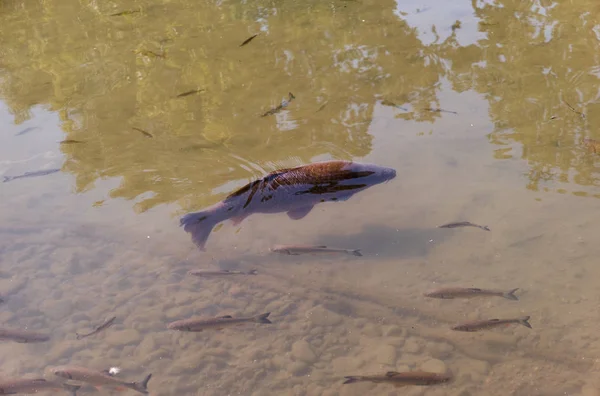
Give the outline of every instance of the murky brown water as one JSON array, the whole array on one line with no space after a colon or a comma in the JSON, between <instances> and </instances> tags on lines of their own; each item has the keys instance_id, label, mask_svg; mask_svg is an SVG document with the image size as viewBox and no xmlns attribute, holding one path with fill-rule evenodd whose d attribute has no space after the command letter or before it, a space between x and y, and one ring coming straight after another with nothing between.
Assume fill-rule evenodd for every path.
<instances>
[{"instance_id":1,"label":"murky brown water","mask_svg":"<svg viewBox=\"0 0 600 396\"><path fill-rule=\"evenodd\" d=\"M0 174L6 176L59 167L63 172L0 184L0 292L8 299L0 308L0 324L46 331L53 337L47 344L0 344L0 376L49 376L48 366L71 363L98 369L122 366L121 377L137 381L152 372L151 395L430 395L434 396L517 395L600 395L599 243L600 225L595 216L599 204L598 153L583 138L600 139L600 6L594 1L444 1L376 2L372 0L311 2L168 1L87 2L2 0L0 6ZM216 203L233 190L271 170L331 158L371 162L397 169L394 181L374 187L342 203L318 205L304 220L292 221L285 214L252 216L237 227L228 222L210 236L206 252L198 252L178 224L179 215ZM448 370L456 376L452 384L428 388L404 388L366 383L342 385L344 376L417 369ZM167 331L167 322L192 316L254 315L270 311L273 324L194 334ZM499 298L467 301L426 299L421 293L442 285L511 289L519 286L519 302ZM362 249L363 257L278 256L267 252L273 244L319 244ZM448 330L460 320L531 315L532 330L520 326L473 334ZM258 276L207 280L184 276L188 270L197 268L258 269ZM116 314L116 325L96 336L76 341L75 332L87 331ZM474 228L436 229L437 225L462 219L490 226L491 233ZM278 114L260 117L287 97L290 91L296 98ZM112 394L85 388L79 394ZM247 46L239 44L259 33Z\"/></svg>"}]
</instances>

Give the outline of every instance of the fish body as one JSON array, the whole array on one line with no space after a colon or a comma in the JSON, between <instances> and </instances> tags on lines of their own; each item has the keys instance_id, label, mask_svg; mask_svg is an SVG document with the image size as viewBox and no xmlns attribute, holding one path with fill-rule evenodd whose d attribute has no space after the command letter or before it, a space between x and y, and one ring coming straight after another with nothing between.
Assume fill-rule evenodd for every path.
<instances>
[{"instance_id":1,"label":"fish body","mask_svg":"<svg viewBox=\"0 0 600 396\"><path fill-rule=\"evenodd\" d=\"M57 168L53 168L55 169L51 169L41 170L37 171L27 172L21 175L11 176L4 176L4 178L3 182L6 182L11 181L17 179L31 177L42 176L47 175L58 172L61 170Z\"/></svg>"},{"instance_id":2,"label":"fish body","mask_svg":"<svg viewBox=\"0 0 600 396\"><path fill-rule=\"evenodd\" d=\"M37 127L29 127L21 131L14 136L20 136L37 129L39 129L39 127L35 126Z\"/></svg>"},{"instance_id":3,"label":"fish body","mask_svg":"<svg viewBox=\"0 0 600 396\"><path fill-rule=\"evenodd\" d=\"M152 374L147 375L141 382L128 382L115 377L106 372L89 369L77 366L59 366L51 369L51 372L55 375L64 379L82 382L98 387L106 386L118 389L122 389L126 388L131 389L143 394L148 394L147 385L151 378Z\"/></svg>"},{"instance_id":4,"label":"fish body","mask_svg":"<svg viewBox=\"0 0 600 396\"><path fill-rule=\"evenodd\" d=\"M194 332L200 332L204 330L220 330L226 327L230 327L248 323L271 324L272 322L266 318L271 314L266 312L265 314L257 315L252 317L238 318L234 318L228 315L214 318L194 318L176 321L167 325L168 329L181 331Z\"/></svg>"},{"instance_id":5,"label":"fish body","mask_svg":"<svg viewBox=\"0 0 600 396\"><path fill-rule=\"evenodd\" d=\"M0 328L0 340L5 341L14 341L20 343L36 343L48 341L50 338L49 336L36 332L26 330L16 329Z\"/></svg>"},{"instance_id":6,"label":"fish body","mask_svg":"<svg viewBox=\"0 0 600 396\"><path fill-rule=\"evenodd\" d=\"M363 256L359 249L351 249L329 248L324 245L317 246L305 245L277 245L270 249L273 252L282 254L293 255L308 254L331 253L340 253L347 254L355 256Z\"/></svg>"},{"instance_id":7,"label":"fish body","mask_svg":"<svg viewBox=\"0 0 600 396\"><path fill-rule=\"evenodd\" d=\"M258 272L254 269L246 272L244 271L216 270L192 270L188 271L188 275L191 275L201 277L223 276L234 275L256 275Z\"/></svg>"},{"instance_id":8,"label":"fish body","mask_svg":"<svg viewBox=\"0 0 600 396\"><path fill-rule=\"evenodd\" d=\"M390 371L382 375L356 376L346 376L344 384L348 384L352 383L361 382L388 383L393 384L398 387L412 385L423 386L440 384L448 382L453 378L450 375L419 371L405 372L400 372Z\"/></svg>"},{"instance_id":9,"label":"fish body","mask_svg":"<svg viewBox=\"0 0 600 396\"><path fill-rule=\"evenodd\" d=\"M224 200L199 212L190 213L180 218L180 224L186 232L190 233L193 241L200 250L205 250L205 244L213 228L223 221L231 219L235 225L239 224L246 218L255 213L277 213L286 212L291 219L298 220L309 214L316 204L326 202L346 201L357 193L370 187L393 179L396 175L395 169L369 164L364 164L348 161L324 161L287 169L273 171L261 179L252 182L232 193Z\"/></svg>"},{"instance_id":10,"label":"fish body","mask_svg":"<svg viewBox=\"0 0 600 396\"><path fill-rule=\"evenodd\" d=\"M511 300L519 300L514 294L519 289L517 288L507 291L490 289L470 288L451 287L449 288L440 288L424 294L427 297L442 299L467 298L499 296Z\"/></svg>"},{"instance_id":11,"label":"fish body","mask_svg":"<svg viewBox=\"0 0 600 396\"><path fill-rule=\"evenodd\" d=\"M49 390L61 390L63 389L69 391L74 396L76 395L76 391L81 387L68 384L64 384L48 381L42 378L31 379L19 378L11 379L9 378L0 380L0 395L27 394L33 394Z\"/></svg>"},{"instance_id":12,"label":"fish body","mask_svg":"<svg viewBox=\"0 0 600 396\"><path fill-rule=\"evenodd\" d=\"M60 144L73 144L86 143L83 141L71 139L68 139L60 142Z\"/></svg>"},{"instance_id":13,"label":"fish body","mask_svg":"<svg viewBox=\"0 0 600 396\"><path fill-rule=\"evenodd\" d=\"M244 42L240 44L240 48L241 47L247 44L251 41L256 37L258 36L258 34L254 34L254 35L245 40Z\"/></svg>"},{"instance_id":14,"label":"fish body","mask_svg":"<svg viewBox=\"0 0 600 396\"><path fill-rule=\"evenodd\" d=\"M84 334L82 334L76 333L76 338L79 339L85 338L93 335L111 326L114 322L117 316L113 316L97 327L92 331L88 333Z\"/></svg>"},{"instance_id":15,"label":"fish body","mask_svg":"<svg viewBox=\"0 0 600 396\"><path fill-rule=\"evenodd\" d=\"M437 227L440 228L448 228L467 227L469 226L479 228L487 231L491 231L488 226L483 226L479 225L466 221L464 222L460 222L450 223L439 226Z\"/></svg>"},{"instance_id":16,"label":"fish body","mask_svg":"<svg viewBox=\"0 0 600 396\"><path fill-rule=\"evenodd\" d=\"M531 329L532 327L528 321L530 319L530 315L518 318L510 319L492 319L477 321L469 322L457 325L452 327L451 329L457 331L470 332L474 332L512 324L520 324L526 327Z\"/></svg>"}]
</instances>

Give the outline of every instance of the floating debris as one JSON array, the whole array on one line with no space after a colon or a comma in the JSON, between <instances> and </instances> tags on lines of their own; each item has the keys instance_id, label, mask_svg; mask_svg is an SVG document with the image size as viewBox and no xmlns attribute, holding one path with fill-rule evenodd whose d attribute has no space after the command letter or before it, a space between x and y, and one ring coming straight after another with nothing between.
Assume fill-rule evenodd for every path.
<instances>
[{"instance_id":1,"label":"floating debris","mask_svg":"<svg viewBox=\"0 0 600 396\"><path fill-rule=\"evenodd\" d=\"M27 172L21 175L11 176L4 176L4 178L3 182L6 182L21 178L34 177L47 175L55 173L60 171L59 167L54 169L50 169L42 170L37 171Z\"/></svg>"},{"instance_id":2,"label":"floating debris","mask_svg":"<svg viewBox=\"0 0 600 396\"><path fill-rule=\"evenodd\" d=\"M133 127L132 128L132 129L137 131L141 133L146 137L148 138L152 138L155 137L151 134L139 128Z\"/></svg>"},{"instance_id":3,"label":"floating debris","mask_svg":"<svg viewBox=\"0 0 600 396\"><path fill-rule=\"evenodd\" d=\"M514 324L519 324L531 329L532 327L528 321L530 318L530 316L523 316L523 317L511 319L492 319L477 321L469 322L457 325L452 327L451 329L457 331L470 332L474 332L487 329Z\"/></svg>"},{"instance_id":4,"label":"floating debris","mask_svg":"<svg viewBox=\"0 0 600 396\"><path fill-rule=\"evenodd\" d=\"M518 298L513 294L520 289L516 288L509 291L494 290L490 289L470 288L451 287L449 288L440 288L424 294L424 296L433 298L444 299L464 298L485 297L497 296L512 300L518 300Z\"/></svg>"},{"instance_id":5,"label":"floating debris","mask_svg":"<svg viewBox=\"0 0 600 396\"><path fill-rule=\"evenodd\" d=\"M437 227L440 228L449 228L466 227L470 227L468 226L479 228L487 231L491 231L489 227L487 226L483 226L479 225L466 221L462 222L449 223Z\"/></svg>"},{"instance_id":6,"label":"floating debris","mask_svg":"<svg viewBox=\"0 0 600 396\"><path fill-rule=\"evenodd\" d=\"M78 340L81 339L94 335L105 329L106 329L111 326L114 322L116 318L116 316L114 316L107 320L99 326L97 327L92 331L86 334L82 334L76 333L76 337Z\"/></svg>"},{"instance_id":7,"label":"floating debris","mask_svg":"<svg viewBox=\"0 0 600 396\"><path fill-rule=\"evenodd\" d=\"M261 115L261 117L265 117L266 116L275 114L282 110L283 108L287 107L292 100L296 98L295 97L290 91L288 100L283 100L281 104L274 108L268 111Z\"/></svg>"},{"instance_id":8,"label":"floating debris","mask_svg":"<svg viewBox=\"0 0 600 396\"><path fill-rule=\"evenodd\" d=\"M195 94L199 93L204 91L204 89L196 89L198 90L193 90L182 93L176 96L179 98L180 97L184 97Z\"/></svg>"},{"instance_id":9,"label":"floating debris","mask_svg":"<svg viewBox=\"0 0 600 396\"><path fill-rule=\"evenodd\" d=\"M244 46L249 43L256 37L259 35L257 34L256 34L252 36L247 39L242 43L241 42L240 47Z\"/></svg>"}]
</instances>

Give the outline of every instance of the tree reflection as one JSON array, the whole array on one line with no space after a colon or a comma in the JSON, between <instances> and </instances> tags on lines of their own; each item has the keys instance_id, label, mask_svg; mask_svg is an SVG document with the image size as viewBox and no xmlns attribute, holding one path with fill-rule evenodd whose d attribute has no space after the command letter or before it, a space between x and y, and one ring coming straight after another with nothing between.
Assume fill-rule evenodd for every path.
<instances>
[{"instance_id":1,"label":"tree reflection","mask_svg":"<svg viewBox=\"0 0 600 396\"><path fill-rule=\"evenodd\" d=\"M49 0L41 3L13 2L0 18L2 73L0 92L19 123L28 118L31 105L42 104L60 113L65 139L83 140L87 143L62 147L67 159L64 168L76 176L76 189L80 192L92 188L98 178L121 177L121 184L110 196L131 199L144 195L136 209L143 211L158 204L179 201L187 209L199 208L218 200L224 184L232 180L246 180L278 167L307 162L317 156L329 155L341 159L369 154L372 139L367 130L378 96L420 109L434 106L438 82L443 71L434 54L420 43L414 30L393 14L393 1L375 7L354 2L302 2L285 2L274 8L272 2L199 2L182 0L156 5L131 0L116 7L112 4ZM290 91L298 98L279 113L261 118L262 113L280 104ZM420 110L409 116L431 121L440 115ZM260 33L253 41L240 48L245 38ZM202 91L178 98L179 94L194 90Z\"/></svg>"}]
</instances>

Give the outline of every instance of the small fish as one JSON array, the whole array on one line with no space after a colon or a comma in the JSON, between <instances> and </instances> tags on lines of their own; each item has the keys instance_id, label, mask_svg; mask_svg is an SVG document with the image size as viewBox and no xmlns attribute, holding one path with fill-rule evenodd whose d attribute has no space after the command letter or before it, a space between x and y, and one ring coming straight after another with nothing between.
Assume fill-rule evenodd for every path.
<instances>
[{"instance_id":1,"label":"small fish","mask_svg":"<svg viewBox=\"0 0 600 396\"><path fill-rule=\"evenodd\" d=\"M135 13L139 13L141 11L139 10L127 10L125 11L120 12L113 14L109 15L112 16L119 16L130 15Z\"/></svg>"},{"instance_id":2,"label":"small fish","mask_svg":"<svg viewBox=\"0 0 600 396\"><path fill-rule=\"evenodd\" d=\"M76 140L70 139L66 139L68 140L64 140L58 143L62 144L69 144L86 143L83 141Z\"/></svg>"},{"instance_id":3,"label":"small fish","mask_svg":"<svg viewBox=\"0 0 600 396\"><path fill-rule=\"evenodd\" d=\"M49 336L36 332L26 330L16 329L0 328L0 340L5 341L14 341L20 343L32 343L45 342L51 339Z\"/></svg>"},{"instance_id":4,"label":"small fish","mask_svg":"<svg viewBox=\"0 0 600 396\"><path fill-rule=\"evenodd\" d=\"M258 272L254 269L247 272L243 271L218 270L191 270L187 273L190 275L201 277L221 276L228 275L256 275Z\"/></svg>"},{"instance_id":5,"label":"small fish","mask_svg":"<svg viewBox=\"0 0 600 396\"><path fill-rule=\"evenodd\" d=\"M179 98L180 97L185 97L190 95L199 93L204 91L204 89L196 89L198 90L193 90L182 93L176 96Z\"/></svg>"},{"instance_id":6,"label":"small fish","mask_svg":"<svg viewBox=\"0 0 600 396\"><path fill-rule=\"evenodd\" d=\"M572 111L576 114L577 114L583 119L587 118L586 117L584 113L578 111L572 106L567 102L564 100L563 99L564 104Z\"/></svg>"},{"instance_id":7,"label":"small fish","mask_svg":"<svg viewBox=\"0 0 600 396\"><path fill-rule=\"evenodd\" d=\"M60 366L58 367L51 368L51 372L57 376L69 380L83 382L98 387L106 386L114 388L118 390L131 389L143 394L148 394L147 385L153 374L148 374L141 382L128 382L115 377L106 372L93 370L77 366Z\"/></svg>"},{"instance_id":8,"label":"small fish","mask_svg":"<svg viewBox=\"0 0 600 396\"><path fill-rule=\"evenodd\" d=\"M532 327L528 321L530 318L530 316L523 316L523 317L511 319L491 319L471 322L455 325L451 329L456 331L471 332L488 329L494 328L500 326L512 324L520 324L526 327L531 329Z\"/></svg>"},{"instance_id":9,"label":"small fish","mask_svg":"<svg viewBox=\"0 0 600 396\"><path fill-rule=\"evenodd\" d=\"M448 228L467 227L467 226L476 227L487 231L491 231L488 226L483 226L479 225L466 221L464 222L460 222L450 223L439 226L437 227L440 228Z\"/></svg>"},{"instance_id":10,"label":"small fish","mask_svg":"<svg viewBox=\"0 0 600 396\"><path fill-rule=\"evenodd\" d=\"M151 138L155 137L153 135L139 128L133 127L132 128L132 129L137 131L143 134L146 137Z\"/></svg>"},{"instance_id":11,"label":"small fish","mask_svg":"<svg viewBox=\"0 0 600 396\"><path fill-rule=\"evenodd\" d=\"M234 318L229 315L213 318L194 318L176 321L168 324L167 328L173 330L193 332L199 332L212 329L220 330L226 327L237 326L246 323L272 324L272 322L266 318L270 315L270 312L251 317L239 318Z\"/></svg>"},{"instance_id":12,"label":"small fish","mask_svg":"<svg viewBox=\"0 0 600 396\"><path fill-rule=\"evenodd\" d=\"M268 111L261 115L261 117L265 117L266 116L275 114L282 110L283 108L287 107L292 100L296 98L295 97L290 91L288 100L283 100L281 104L274 108Z\"/></svg>"},{"instance_id":13,"label":"small fish","mask_svg":"<svg viewBox=\"0 0 600 396\"><path fill-rule=\"evenodd\" d=\"M241 44L240 43L240 47L241 47L247 44L251 41L256 37L259 35L257 34L256 34L252 36L247 39Z\"/></svg>"},{"instance_id":14,"label":"small fish","mask_svg":"<svg viewBox=\"0 0 600 396\"><path fill-rule=\"evenodd\" d=\"M52 382L42 378L29 379L23 378L13 378L15 379L6 378L1 380L0 381L0 395L25 394L34 394L46 390L59 390L66 389L74 396L76 396L76 392L81 386Z\"/></svg>"},{"instance_id":15,"label":"small fish","mask_svg":"<svg viewBox=\"0 0 600 396\"><path fill-rule=\"evenodd\" d=\"M272 252L290 255L310 254L321 253L343 253L355 256L363 256L359 249L352 249L330 248L324 245L318 245L314 246L308 245L276 245L270 249Z\"/></svg>"},{"instance_id":16,"label":"small fish","mask_svg":"<svg viewBox=\"0 0 600 396\"><path fill-rule=\"evenodd\" d=\"M84 338L91 336L111 326L114 322L117 316L113 316L97 327L92 331L86 334L82 334L76 333L76 337L78 340Z\"/></svg>"},{"instance_id":17,"label":"small fish","mask_svg":"<svg viewBox=\"0 0 600 396\"><path fill-rule=\"evenodd\" d=\"M448 382L453 378L450 375L419 371L405 372L400 372L390 371L382 375L354 376L344 376L345 380L343 384L347 384L360 382L388 383L393 384L397 387L407 386L411 385L424 386L440 384Z\"/></svg>"},{"instance_id":18,"label":"small fish","mask_svg":"<svg viewBox=\"0 0 600 396\"><path fill-rule=\"evenodd\" d=\"M518 297L513 294L518 290L518 287L507 292L499 290L472 288L462 288L458 287L454 288L450 287L451 288L442 288L423 294L427 297L442 299L467 298L494 296L499 296L511 300L518 300Z\"/></svg>"},{"instance_id":19,"label":"small fish","mask_svg":"<svg viewBox=\"0 0 600 396\"><path fill-rule=\"evenodd\" d=\"M453 111L446 110L439 108L426 108L423 110L434 112L442 112L454 114L458 114L457 112Z\"/></svg>"},{"instance_id":20,"label":"small fish","mask_svg":"<svg viewBox=\"0 0 600 396\"><path fill-rule=\"evenodd\" d=\"M34 127L29 127L17 133L15 136L20 136L37 129L40 129L40 127L36 127L38 126Z\"/></svg>"},{"instance_id":21,"label":"small fish","mask_svg":"<svg viewBox=\"0 0 600 396\"><path fill-rule=\"evenodd\" d=\"M3 176L4 179L3 182L8 182L17 179L30 177L34 177L47 175L58 172L61 170L57 168L55 169L51 169L41 170L37 171L27 172L21 175L11 176Z\"/></svg>"}]
</instances>

